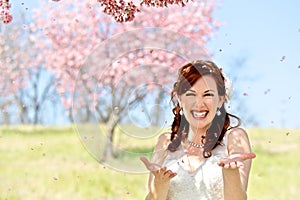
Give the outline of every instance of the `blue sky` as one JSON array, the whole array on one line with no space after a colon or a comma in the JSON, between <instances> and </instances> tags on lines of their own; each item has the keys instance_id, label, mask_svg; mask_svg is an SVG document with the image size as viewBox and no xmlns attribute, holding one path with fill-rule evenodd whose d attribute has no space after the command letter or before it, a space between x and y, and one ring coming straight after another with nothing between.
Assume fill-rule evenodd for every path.
<instances>
[{"instance_id":1,"label":"blue sky","mask_svg":"<svg viewBox=\"0 0 300 200\"><path fill-rule=\"evenodd\" d=\"M213 60L222 66L225 70L230 72L229 76L238 76L237 84L233 86L239 89L239 93L233 95L242 95L245 91L248 95L243 97L248 109L255 117L259 122L261 126L290 127L295 127L300 128L300 122L299 118L300 110L300 95L299 91L300 79L300 17L299 13L300 1L296 0L289 0L285 1L277 0L268 0L264 1L254 0L223 0L220 7L216 9L214 16L223 24L216 33L218 35L210 41L209 47L214 54ZM239 74L232 74L239 69L233 68L232 63L239 58L244 58L245 62L243 68L239 70Z\"/></svg>"},{"instance_id":2,"label":"blue sky","mask_svg":"<svg viewBox=\"0 0 300 200\"><path fill-rule=\"evenodd\" d=\"M212 38L208 46L211 51L214 55L213 60L222 67L229 77L237 76L238 78L234 86L236 89L234 95L240 95L240 99L243 99L248 112L258 121L261 126L290 127L300 128L299 113L300 94L297 90L300 84L300 14L299 16L300 1L296 0L267 0L263 1L255 0L218 0L219 7L216 8L214 18L218 20L222 23L221 27L216 31L216 37ZM18 6L24 9L29 6L29 10L37 5L32 1L24 0L24 5L19 2L12 2L13 11ZM232 64L239 59L245 59L245 63L240 70L237 66ZM247 96L243 96L242 93L247 93ZM234 107L234 101L231 106Z\"/></svg>"}]
</instances>

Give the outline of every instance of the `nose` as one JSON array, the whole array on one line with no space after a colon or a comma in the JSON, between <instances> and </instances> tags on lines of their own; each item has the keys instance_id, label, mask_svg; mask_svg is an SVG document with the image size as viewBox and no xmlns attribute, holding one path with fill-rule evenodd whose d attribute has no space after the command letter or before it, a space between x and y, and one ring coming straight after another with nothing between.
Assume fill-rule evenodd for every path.
<instances>
[{"instance_id":1,"label":"nose","mask_svg":"<svg viewBox=\"0 0 300 200\"><path fill-rule=\"evenodd\" d=\"M195 102L198 107L202 107L205 103L204 104L204 100L202 96L197 96L197 99L196 97Z\"/></svg>"}]
</instances>

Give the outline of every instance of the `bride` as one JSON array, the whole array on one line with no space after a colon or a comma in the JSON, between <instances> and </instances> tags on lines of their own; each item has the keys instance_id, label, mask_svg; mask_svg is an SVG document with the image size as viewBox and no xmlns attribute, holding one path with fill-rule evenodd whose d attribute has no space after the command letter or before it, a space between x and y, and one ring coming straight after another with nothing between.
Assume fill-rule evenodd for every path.
<instances>
[{"instance_id":1,"label":"bride","mask_svg":"<svg viewBox=\"0 0 300 200\"><path fill-rule=\"evenodd\" d=\"M251 159L255 157L255 154L251 153L250 143L246 131L239 127L240 123L240 119L225 110L226 92L225 84L226 80L221 71L212 61L195 61L185 65L180 68L177 82L175 83L171 96L175 107L173 109L174 119L170 133L163 133L159 137L153 153L152 160L148 161L145 157L140 158L150 172L148 185L149 191L145 200L240 200L247 199L246 193L249 174L251 166ZM239 123L235 126L231 126L231 119L236 119Z\"/></svg>"}]
</instances>

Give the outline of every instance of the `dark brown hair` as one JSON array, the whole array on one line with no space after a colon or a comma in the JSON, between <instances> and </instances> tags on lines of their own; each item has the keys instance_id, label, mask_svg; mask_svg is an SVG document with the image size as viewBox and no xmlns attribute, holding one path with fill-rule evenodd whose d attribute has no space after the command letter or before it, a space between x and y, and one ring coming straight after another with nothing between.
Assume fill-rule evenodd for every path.
<instances>
[{"instance_id":1,"label":"dark brown hair","mask_svg":"<svg viewBox=\"0 0 300 200\"><path fill-rule=\"evenodd\" d=\"M197 61L191 62L181 67L178 73L178 80L174 85L173 89L171 93L171 97L175 107L173 109L174 118L171 129L172 130L171 137L171 142L168 147L168 150L174 152L181 143L182 139L187 136L187 134L189 131L189 124L186 119L184 115L180 115L180 107L175 95L182 95L194 85L199 78L206 75L210 75L214 79L216 83L219 96L226 96L225 83L225 79L220 69L216 65L216 64L210 61L204 61L201 60ZM202 141L204 145L203 157L207 158L211 156L211 151L218 145L220 145L227 130L231 129L230 122L230 117L237 118L238 123L235 127L240 126L240 119L234 115L227 113L223 103L220 109L221 114L220 116L216 115L213 120Z\"/></svg>"}]
</instances>

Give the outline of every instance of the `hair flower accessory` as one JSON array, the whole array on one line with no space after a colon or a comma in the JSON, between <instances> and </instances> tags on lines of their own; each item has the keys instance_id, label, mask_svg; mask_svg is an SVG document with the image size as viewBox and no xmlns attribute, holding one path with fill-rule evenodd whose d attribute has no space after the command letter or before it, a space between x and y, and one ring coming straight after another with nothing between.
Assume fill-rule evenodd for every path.
<instances>
[{"instance_id":1,"label":"hair flower accessory","mask_svg":"<svg viewBox=\"0 0 300 200\"><path fill-rule=\"evenodd\" d=\"M232 97L233 91L232 81L223 73L225 86L226 94L226 102L229 102L230 101Z\"/></svg>"}]
</instances>

